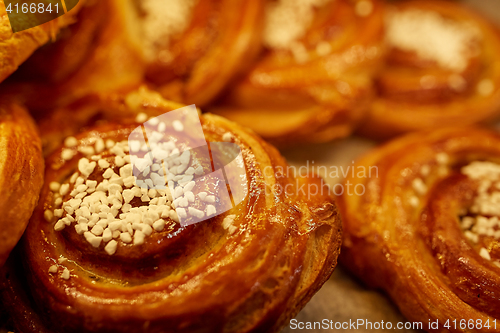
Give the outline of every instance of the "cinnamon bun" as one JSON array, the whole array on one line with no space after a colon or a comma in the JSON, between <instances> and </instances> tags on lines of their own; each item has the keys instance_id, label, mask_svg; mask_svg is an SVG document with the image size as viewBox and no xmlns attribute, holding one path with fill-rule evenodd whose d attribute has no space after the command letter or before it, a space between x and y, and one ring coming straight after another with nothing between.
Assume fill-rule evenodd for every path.
<instances>
[{"instance_id":1,"label":"cinnamon bun","mask_svg":"<svg viewBox=\"0 0 500 333\"><path fill-rule=\"evenodd\" d=\"M362 117L373 94L372 77L379 67L383 53L383 5L380 1L364 0L354 1L342 0L330 1L326 0L292 1L281 0L269 2L266 14L266 23L264 34L265 53L247 75L211 110L251 128L263 137L281 145L302 142L322 142L349 135Z\"/></svg>"},{"instance_id":2,"label":"cinnamon bun","mask_svg":"<svg viewBox=\"0 0 500 333\"><path fill-rule=\"evenodd\" d=\"M338 202L343 218L345 235L342 251L342 262L367 284L385 290L409 321L421 322L425 331L478 332L498 331L499 305L498 297L500 282L500 230L498 202L498 183L500 179L500 135L495 132L474 128L460 128L413 134L393 141L367 154L356 163L356 171L371 168L372 178L358 174L347 177L345 182L362 194L362 188L367 191L362 195L343 195Z\"/></svg>"},{"instance_id":3,"label":"cinnamon bun","mask_svg":"<svg viewBox=\"0 0 500 333\"><path fill-rule=\"evenodd\" d=\"M320 190L325 185L317 176L294 177L281 174L286 162L274 148L240 126L218 116L207 114L168 123L149 118L148 114L162 114L173 109L156 94L139 91L130 94L122 100L123 106L136 112L134 119L107 121L65 139L64 144L47 157L45 179L40 202L33 215L18 254L25 267L8 266L8 278L4 273L2 298L7 305L16 302L9 310L16 329L23 332L183 332L218 331L237 332L260 331L276 332L297 313L328 278L335 267L341 240L341 224L333 198L326 192L304 194L295 187L314 183ZM140 152L157 141L162 143L160 149L178 157L165 163L163 168L152 165L145 168L155 184L159 174L167 175L168 189L138 187L143 171L135 173L146 157L138 157L131 153ZM241 148L232 168L225 167L225 178L216 178L206 170L216 159L217 144L212 142L234 143ZM210 143L211 158L199 153L196 142L190 131L197 126L186 125L195 118L200 121L204 136ZM145 143L131 136L141 124L157 128ZM235 203L224 212L228 187ZM174 132L176 137L159 138L166 128ZM205 220L192 224L189 219L201 215ZM248 189L245 195L234 185L233 181ZM217 153L224 158L226 150L222 147Z\"/></svg>"},{"instance_id":4,"label":"cinnamon bun","mask_svg":"<svg viewBox=\"0 0 500 333\"><path fill-rule=\"evenodd\" d=\"M144 47L146 59L148 64L146 78L165 98L186 103L194 103L201 106L206 105L221 93L235 78L246 70L254 60L261 48L262 17L264 4L264 0L221 0L217 1L179 0L166 2L155 0L140 1L140 9L144 13L141 22L144 33Z\"/></svg>"},{"instance_id":5,"label":"cinnamon bun","mask_svg":"<svg viewBox=\"0 0 500 333\"><path fill-rule=\"evenodd\" d=\"M386 13L386 39L388 51L384 68L376 78L377 95L371 106L368 115L364 120L359 132L365 135L380 139L388 138L406 132L450 126L461 126L488 122L497 117L500 111L500 34L497 27L480 15L458 2L417 0L393 3Z\"/></svg>"}]
</instances>

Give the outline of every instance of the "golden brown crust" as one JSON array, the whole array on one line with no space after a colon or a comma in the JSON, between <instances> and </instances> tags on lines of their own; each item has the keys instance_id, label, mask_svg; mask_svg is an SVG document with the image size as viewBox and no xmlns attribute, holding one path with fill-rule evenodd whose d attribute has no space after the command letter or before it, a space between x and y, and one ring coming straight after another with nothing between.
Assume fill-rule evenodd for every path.
<instances>
[{"instance_id":1,"label":"golden brown crust","mask_svg":"<svg viewBox=\"0 0 500 333\"><path fill-rule=\"evenodd\" d=\"M361 134L378 139L385 139L408 132L439 128L443 126L463 126L489 122L497 118L500 110L500 30L484 17L459 2L416 0L415 1L397 2L388 7L387 16L392 12L420 11L430 13L436 13L446 21L474 28L479 35L471 51L473 55L468 59L466 68L451 70L429 59L422 59L415 53L388 46L389 50L384 68L376 78L377 95L370 107L370 111L358 130ZM445 49L450 46L444 41L440 47ZM437 35L443 33L436 30ZM443 50L434 50L438 53Z\"/></svg>"},{"instance_id":2,"label":"golden brown crust","mask_svg":"<svg viewBox=\"0 0 500 333\"><path fill-rule=\"evenodd\" d=\"M75 18L84 1L80 0L79 4L68 13L56 19L39 26L16 33L13 33L10 25L5 6L4 1L0 0L0 83L12 73L37 49L46 43L50 40L55 38L60 29L74 22Z\"/></svg>"},{"instance_id":3,"label":"golden brown crust","mask_svg":"<svg viewBox=\"0 0 500 333\"><path fill-rule=\"evenodd\" d=\"M35 124L25 109L10 101L1 101L0 106L0 188L2 192L0 199L0 266L3 265L9 254L21 237L35 206L38 202L38 198L43 181L44 162L41 153L41 143Z\"/></svg>"},{"instance_id":4,"label":"golden brown crust","mask_svg":"<svg viewBox=\"0 0 500 333\"><path fill-rule=\"evenodd\" d=\"M369 15L360 15L357 11L357 2L342 0L332 2L316 10L314 24L307 30L306 35L289 49L269 47L249 73L229 93L220 105L215 106L211 111L247 126L271 142L281 145L304 142L323 142L349 135L362 117L373 94L371 76L378 70L383 52L382 47L383 23L382 16L384 4L379 1L368 1Z\"/></svg>"},{"instance_id":5,"label":"golden brown crust","mask_svg":"<svg viewBox=\"0 0 500 333\"><path fill-rule=\"evenodd\" d=\"M42 198L27 231L22 254L30 273L20 275L28 277L28 285L20 286L16 281L14 268L5 283L4 300L16 299L24 305L13 308L12 315L18 329L24 332L37 331L40 320L49 331L96 332L136 332L139 326L146 332L172 332L211 331L242 332L256 331L276 332L297 313L328 278L335 267L341 240L341 223L334 201L321 179L314 176L295 177L282 175L287 166L278 151L244 128L220 117L208 114L200 118L207 141L221 141L224 133L231 133L233 141L241 147L250 194L239 205L223 215L178 230L172 238L166 237L170 231L156 234L139 249L121 243L114 258L93 248L88 243L79 241L73 227L60 232L54 231L54 224L44 220L44 210L52 208L53 198L48 184L53 181L61 181L74 172L80 155L67 162L61 161L61 147L47 158L46 184L42 191ZM98 136L104 139L123 140L138 123L126 120L122 122L105 122L76 136L79 147L88 143L90 138ZM151 114L161 114L173 108L155 94L144 95L143 91L128 96L123 102L125 107ZM69 259L62 264L72 272L69 280L62 279L60 273L48 274L49 268L62 256ZM237 231L229 235L221 225L227 214L234 214ZM313 186L322 193L315 194L299 190L300 186ZM34 299L31 305L25 295L25 290Z\"/></svg>"},{"instance_id":6,"label":"golden brown crust","mask_svg":"<svg viewBox=\"0 0 500 333\"><path fill-rule=\"evenodd\" d=\"M383 289L388 293L408 320L422 322L424 330L461 332L498 331L499 327L493 325L493 320L499 319L498 287L500 280L500 267L494 263L498 258L498 241L490 240L486 246L481 239L478 244L470 241L461 228L460 220L471 207L471 201L477 194L478 184L461 174L461 168L474 161L490 161L496 163L500 161L500 137L498 133L474 128L460 128L413 134L393 141L369 153L355 164L355 172L372 169L372 177L348 177L345 183L361 192L361 185L367 191L362 195L343 195L338 202L343 217L345 234L341 259L344 264L369 286ZM462 323L471 321L486 323L489 318L490 329L474 324L474 329ZM482 245L492 252L490 261L479 254ZM429 319L432 323L439 319L439 328L435 330L428 327Z\"/></svg>"}]
</instances>

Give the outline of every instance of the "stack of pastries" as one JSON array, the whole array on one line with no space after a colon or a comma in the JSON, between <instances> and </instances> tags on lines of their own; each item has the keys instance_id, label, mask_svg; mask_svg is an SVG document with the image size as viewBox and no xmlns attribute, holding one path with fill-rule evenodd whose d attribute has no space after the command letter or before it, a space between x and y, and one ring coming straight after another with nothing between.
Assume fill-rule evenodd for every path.
<instances>
[{"instance_id":1,"label":"stack of pastries","mask_svg":"<svg viewBox=\"0 0 500 333\"><path fill-rule=\"evenodd\" d=\"M384 289L408 320L425 323L422 329L457 332L490 330L483 325L500 320L500 133L484 128L500 117L500 28L456 0L82 0L64 15L37 27L14 33L9 22L10 1L0 2L0 121L0 319L7 328L18 332L280 332L331 276L338 260L368 286ZM323 179L313 173L293 173L274 145L287 149L347 138L354 134L385 142L352 165L353 169L377 170L373 177L348 172L343 185L367 190L336 195ZM437 320L438 328L426 325Z\"/></svg>"}]
</instances>

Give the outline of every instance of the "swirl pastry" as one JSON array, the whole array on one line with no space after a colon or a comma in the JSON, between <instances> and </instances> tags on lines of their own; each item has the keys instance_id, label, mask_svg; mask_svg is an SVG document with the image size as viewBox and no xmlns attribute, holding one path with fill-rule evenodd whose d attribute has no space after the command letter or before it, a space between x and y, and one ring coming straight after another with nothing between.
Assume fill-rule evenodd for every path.
<instances>
[{"instance_id":1,"label":"swirl pastry","mask_svg":"<svg viewBox=\"0 0 500 333\"><path fill-rule=\"evenodd\" d=\"M80 4L71 10L66 14L39 26L15 33L13 33L6 9L4 0L0 0L0 82L6 78L17 69L19 65L25 61L36 49L48 42L51 38L54 39L59 30L64 27L73 22L75 15L79 10L82 4ZM85 0L80 0L81 3Z\"/></svg>"},{"instance_id":2,"label":"swirl pastry","mask_svg":"<svg viewBox=\"0 0 500 333\"><path fill-rule=\"evenodd\" d=\"M9 100L1 100L0 105L0 189L2 193L0 197L0 267L4 264L9 254L21 237L32 213L37 203L43 180L44 163L41 151L41 144L35 124L24 108Z\"/></svg>"},{"instance_id":3,"label":"swirl pastry","mask_svg":"<svg viewBox=\"0 0 500 333\"><path fill-rule=\"evenodd\" d=\"M377 95L359 131L364 134L376 138L386 138L406 132L448 126L461 126L490 121L500 113L500 34L497 27L470 9L459 3L450 1L417 1L396 2L386 14L386 37L388 52L385 66L376 79Z\"/></svg>"},{"instance_id":4,"label":"swirl pastry","mask_svg":"<svg viewBox=\"0 0 500 333\"><path fill-rule=\"evenodd\" d=\"M364 113L373 94L371 77L378 69L382 53L383 19L383 6L379 1L365 0L356 1L340 0L333 1L325 0L294 1L281 0L268 3L264 34L265 52L250 72L213 111L251 128L263 137L279 144L298 142L321 142L349 135Z\"/></svg>"},{"instance_id":5,"label":"swirl pastry","mask_svg":"<svg viewBox=\"0 0 500 333\"><path fill-rule=\"evenodd\" d=\"M325 185L315 176L294 178L284 176L285 161L274 148L241 127L218 116L206 115L201 117L201 127L207 140L237 144L242 151L232 169L225 167L225 175L231 185L231 193L236 205L221 215L212 215L227 203L222 200L227 186L206 169L206 158L198 149L184 150L195 145L189 118L167 124L151 118L147 123L158 127L158 133L167 128L175 130L176 136L162 143L163 150L180 156L166 162L162 171L152 165L147 169L155 183L152 173L168 175L166 180L178 183L173 191L138 187L137 168L144 159L128 153L146 150L146 144L133 139L127 142L134 129L149 118L142 112L159 114L172 110L157 94L131 93L124 101L124 106L137 112L137 119L129 122L105 122L66 140L63 146L53 152L46 160L47 168L40 201L29 224L20 252L25 268L10 265L2 296L5 304L17 303L10 309L15 326L22 332L208 332L220 331L233 332L264 331L276 332L299 311L331 274L340 250L341 224L333 198L327 194L306 195L295 187L313 185L320 189ZM238 197L239 189L234 190L232 180L246 187L248 195ZM181 222L199 214L208 218L195 224ZM148 138L149 145L159 139L155 133ZM213 141L210 145L213 154L216 145ZM193 202L187 209L182 202Z\"/></svg>"},{"instance_id":6,"label":"swirl pastry","mask_svg":"<svg viewBox=\"0 0 500 333\"><path fill-rule=\"evenodd\" d=\"M236 76L244 71L257 55L261 46L262 19L264 0L222 0L214 1L186 0L176 0L167 2L156 0L141 1L140 8L144 14L141 23L144 33L144 47L148 65L146 78L165 97L176 101L204 105L213 100Z\"/></svg>"},{"instance_id":7,"label":"swirl pastry","mask_svg":"<svg viewBox=\"0 0 500 333\"><path fill-rule=\"evenodd\" d=\"M393 141L369 153L358 161L351 175L345 180L351 191L340 198L339 205L344 221L345 236L342 251L342 262L368 285L386 290L408 320L422 322L424 330L460 332L498 332L499 307L498 297L500 282L500 225L499 221L500 137L499 133L473 128L461 128L414 134Z\"/></svg>"}]
</instances>

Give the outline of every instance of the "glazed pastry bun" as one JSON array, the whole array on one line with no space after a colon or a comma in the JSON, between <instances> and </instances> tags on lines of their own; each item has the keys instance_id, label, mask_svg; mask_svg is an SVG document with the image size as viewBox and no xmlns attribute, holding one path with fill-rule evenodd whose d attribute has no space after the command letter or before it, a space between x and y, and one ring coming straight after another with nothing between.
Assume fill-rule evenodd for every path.
<instances>
[{"instance_id":1,"label":"glazed pastry bun","mask_svg":"<svg viewBox=\"0 0 500 333\"><path fill-rule=\"evenodd\" d=\"M267 3L263 41L266 48L256 64L244 78L237 83L211 111L251 128L264 138L282 146L306 142L323 142L348 136L362 119L373 95L372 78L379 68L383 54L383 2L376 0L280 0Z\"/></svg>"},{"instance_id":2,"label":"glazed pastry bun","mask_svg":"<svg viewBox=\"0 0 500 333\"><path fill-rule=\"evenodd\" d=\"M422 323L425 331L456 332L499 332L500 304L498 297L500 290L500 211L498 202L500 175L500 136L497 132L474 128L460 128L415 133L392 141L370 152L356 162L355 170L371 170L371 177L350 176L345 180L352 188L367 189L363 195L343 195L339 200L345 235L342 250L342 263L368 285L386 291L409 321Z\"/></svg>"},{"instance_id":3,"label":"glazed pastry bun","mask_svg":"<svg viewBox=\"0 0 500 333\"><path fill-rule=\"evenodd\" d=\"M460 126L490 122L500 115L500 30L485 18L459 2L434 0L417 0L392 3L386 14L386 39L388 50L385 66L375 80L377 95L371 106L368 114L358 132L373 138L384 139L407 132L451 126Z\"/></svg>"},{"instance_id":4,"label":"glazed pastry bun","mask_svg":"<svg viewBox=\"0 0 500 333\"><path fill-rule=\"evenodd\" d=\"M319 177L285 175L286 163L277 150L246 129L221 117L209 114L200 116L193 107L182 107L185 116L173 121L160 121L155 116L172 114L172 104L165 101L156 93L140 90L122 98L123 107L136 113L131 119L108 119L68 138L47 157L45 179L40 202L32 217L17 258L9 268L2 294L4 304L17 304L8 308L16 329L22 332L151 332L278 332L306 303L330 276L336 264L341 242L341 223L333 197ZM217 178L210 165L231 152L217 143L240 146L240 154L224 168L224 178ZM133 154L143 154L150 146L154 156L164 155L164 166L154 163L146 168ZM204 155L191 131L199 121L204 138L210 142L211 157ZM142 124L148 132L148 144L129 138ZM153 189L148 181L165 180L162 175L168 179L168 188ZM225 200L229 187L233 202ZM297 191L314 187L315 192ZM147 188L139 187L140 182L148 184ZM203 218L197 223L190 223L196 218ZM136 172L141 164L145 170Z\"/></svg>"},{"instance_id":5,"label":"glazed pastry bun","mask_svg":"<svg viewBox=\"0 0 500 333\"><path fill-rule=\"evenodd\" d=\"M44 164L41 149L41 143L35 124L25 109L11 101L3 99L0 103L0 189L1 193L0 200L0 266L2 266L10 253L21 237L37 203L43 180Z\"/></svg>"},{"instance_id":6,"label":"glazed pastry bun","mask_svg":"<svg viewBox=\"0 0 500 333\"><path fill-rule=\"evenodd\" d=\"M245 72L253 62L261 49L261 41L265 0L171 0L167 2L158 0L140 0L139 8L142 13L140 24L142 28L144 39L143 47L148 65L146 74L147 80L166 98L180 102L204 106L217 97L239 75Z\"/></svg>"}]
</instances>

